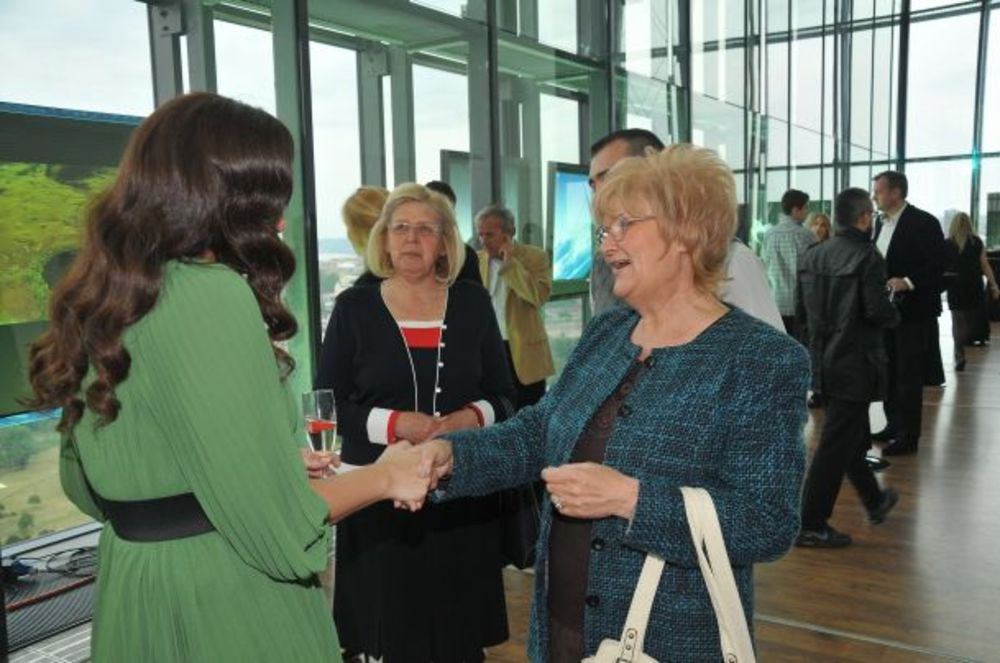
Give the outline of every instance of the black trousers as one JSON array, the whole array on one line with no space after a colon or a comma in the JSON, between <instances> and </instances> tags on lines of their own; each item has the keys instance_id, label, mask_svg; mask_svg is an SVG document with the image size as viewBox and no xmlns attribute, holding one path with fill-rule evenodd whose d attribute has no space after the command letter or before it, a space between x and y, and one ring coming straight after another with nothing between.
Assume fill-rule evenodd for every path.
<instances>
[{"instance_id":1,"label":"black trousers","mask_svg":"<svg viewBox=\"0 0 1000 663\"><path fill-rule=\"evenodd\" d=\"M952 327L954 346L954 358L956 362L965 360L965 347L970 344L974 340L976 331L978 331L979 319L982 312L978 309L970 309L966 310L951 310L952 322Z\"/></svg>"},{"instance_id":2,"label":"black trousers","mask_svg":"<svg viewBox=\"0 0 1000 663\"><path fill-rule=\"evenodd\" d=\"M872 471L865 459L869 443L869 404L847 401L826 396L825 401L825 419L819 443L807 472L802 499L802 529L819 531L825 528L833 510L845 473L867 509L871 510L879 504L882 494Z\"/></svg>"},{"instance_id":3,"label":"black trousers","mask_svg":"<svg viewBox=\"0 0 1000 663\"><path fill-rule=\"evenodd\" d=\"M516 410L520 410L525 407L536 403L544 396L546 389L546 383L544 379L530 384L524 384L519 381L513 362L509 342L504 341L504 345L507 357L508 365L515 388L517 400L516 405Z\"/></svg>"},{"instance_id":4,"label":"black trousers","mask_svg":"<svg viewBox=\"0 0 1000 663\"><path fill-rule=\"evenodd\" d=\"M889 383L884 408L887 421L886 430L902 443L916 445L920 437L922 418L922 404L925 364L929 344L930 326L926 321L902 323L897 327L886 332L886 346L889 363Z\"/></svg>"},{"instance_id":5,"label":"black trousers","mask_svg":"<svg viewBox=\"0 0 1000 663\"><path fill-rule=\"evenodd\" d=\"M924 371L924 384L927 386L939 386L945 384L945 379L940 347L940 331L937 317L927 321L927 330Z\"/></svg>"}]
</instances>

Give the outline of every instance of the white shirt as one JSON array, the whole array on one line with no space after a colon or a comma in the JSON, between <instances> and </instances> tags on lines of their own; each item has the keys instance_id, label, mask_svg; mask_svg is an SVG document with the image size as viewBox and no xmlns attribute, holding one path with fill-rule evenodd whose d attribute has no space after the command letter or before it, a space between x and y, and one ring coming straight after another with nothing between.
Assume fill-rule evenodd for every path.
<instances>
[{"instance_id":1,"label":"white shirt","mask_svg":"<svg viewBox=\"0 0 1000 663\"><path fill-rule=\"evenodd\" d=\"M878 237L876 241L876 248L885 258L897 225L899 218L907 206L905 202L893 215L885 215L882 220L882 226ZM903 278L911 290L915 290L915 286L909 277L904 276Z\"/></svg>"},{"instance_id":2,"label":"white shirt","mask_svg":"<svg viewBox=\"0 0 1000 663\"><path fill-rule=\"evenodd\" d=\"M488 263L489 267L488 277L489 281L487 285L491 298L501 335L504 340L508 340L505 315L506 304L508 293L508 288L505 280L499 276L499 271L504 265L503 261L497 258L490 258Z\"/></svg>"},{"instance_id":3,"label":"white shirt","mask_svg":"<svg viewBox=\"0 0 1000 663\"><path fill-rule=\"evenodd\" d=\"M778 307L772 294L762 262L745 244L735 239L731 244L727 257L726 276L721 288L720 297L724 302L738 307L747 313L769 324L781 332L786 332Z\"/></svg>"},{"instance_id":4,"label":"white shirt","mask_svg":"<svg viewBox=\"0 0 1000 663\"><path fill-rule=\"evenodd\" d=\"M879 252L885 257L887 253L892 237L900 217L907 204L905 203L892 215L885 215L882 220L882 224L879 236L876 241L876 246Z\"/></svg>"}]
</instances>

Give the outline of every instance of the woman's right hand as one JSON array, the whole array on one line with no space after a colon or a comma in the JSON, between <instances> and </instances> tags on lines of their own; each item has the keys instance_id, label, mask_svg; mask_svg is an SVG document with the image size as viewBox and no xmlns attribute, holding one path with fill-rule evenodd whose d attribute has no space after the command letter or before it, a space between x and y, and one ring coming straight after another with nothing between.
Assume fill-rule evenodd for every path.
<instances>
[{"instance_id":1,"label":"woman's right hand","mask_svg":"<svg viewBox=\"0 0 1000 663\"><path fill-rule=\"evenodd\" d=\"M419 510L423 505L427 494L433 487L432 473L423 471L423 455L408 442L402 441L388 446L376 463L376 467L382 471L386 479L385 499L392 499L397 507L413 511Z\"/></svg>"},{"instance_id":2,"label":"woman's right hand","mask_svg":"<svg viewBox=\"0 0 1000 663\"><path fill-rule=\"evenodd\" d=\"M416 443L422 442L438 434L441 423L439 419L420 412L402 412L397 419L395 425L395 434L398 439L405 440Z\"/></svg>"}]
</instances>

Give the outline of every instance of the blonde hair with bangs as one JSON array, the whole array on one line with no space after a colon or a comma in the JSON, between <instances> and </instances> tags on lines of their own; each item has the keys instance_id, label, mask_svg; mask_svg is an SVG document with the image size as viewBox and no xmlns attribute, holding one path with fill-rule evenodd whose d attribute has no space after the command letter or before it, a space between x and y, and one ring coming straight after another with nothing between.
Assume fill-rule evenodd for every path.
<instances>
[{"instance_id":1,"label":"blonde hair with bangs","mask_svg":"<svg viewBox=\"0 0 1000 663\"><path fill-rule=\"evenodd\" d=\"M716 295L724 277L727 254L737 226L737 208L734 178L729 168L714 151L685 144L674 144L658 152L650 152L643 156L626 158L614 166L595 196L593 206L595 222L599 223L621 209L628 211L638 201L645 201L656 215L660 233L666 243L679 242L691 254L694 270L694 285L699 291Z\"/></svg>"},{"instance_id":2,"label":"blonde hair with bangs","mask_svg":"<svg viewBox=\"0 0 1000 663\"><path fill-rule=\"evenodd\" d=\"M435 262L435 275L438 281L450 285L454 283L464 263L465 257L465 249L457 228L453 209L450 202L445 196L417 183L405 183L396 187L389 195L375 224L372 229L366 252L366 266L372 273L381 278L389 278L395 273L387 247L388 227L394 213L403 204L409 202L421 202L432 208L439 220L442 231L440 237L445 253Z\"/></svg>"}]
</instances>

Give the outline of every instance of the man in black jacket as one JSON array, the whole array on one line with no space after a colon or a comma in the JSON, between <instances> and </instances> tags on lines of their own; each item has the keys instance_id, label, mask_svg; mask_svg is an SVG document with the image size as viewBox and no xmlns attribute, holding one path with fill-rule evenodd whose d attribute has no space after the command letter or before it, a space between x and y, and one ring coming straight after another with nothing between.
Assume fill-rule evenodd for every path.
<instances>
[{"instance_id":1,"label":"man in black jacket","mask_svg":"<svg viewBox=\"0 0 1000 663\"><path fill-rule=\"evenodd\" d=\"M873 197L884 218L875 238L876 247L885 258L888 277L887 285L897 301L902 321L896 328L887 333L886 344L889 360L889 388L884 405L887 422L886 429L874 436L876 440L890 443L883 451L883 456L911 454L917 451L921 430L922 402L926 357L931 344L936 342L937 320L942 311L941 296L946 258L946 245L940 224L934 216L907 203L908 183L904 174L894 171L884 171L874 178Z\"/></svg>"},{"instance_id":2,"label":"man in black jacket","mask_svg":"<svg viewBox=\"0 0 1000 663\"><path fill-rule=\"evenodd\" d=\"M851 537L834 529L828 524L845 472L867 509L871 523L881 523L899 498L893 489L881 490L865 458L869 442L869 403L882 397L886 387L886 356L883 345L883 330L895 326L901 317L886 293L886 264L869 240L874 210L867 192L853 187L838 194L834 212L837 233L831 240L809 247L799 268L798 307L800 319L806 317L813 374L813 389L824 395L826 410L822 433L805 481L802 503L802 531L795 543L807 547L842 547L851 543Z\"/></svg>"}]
</instances>

